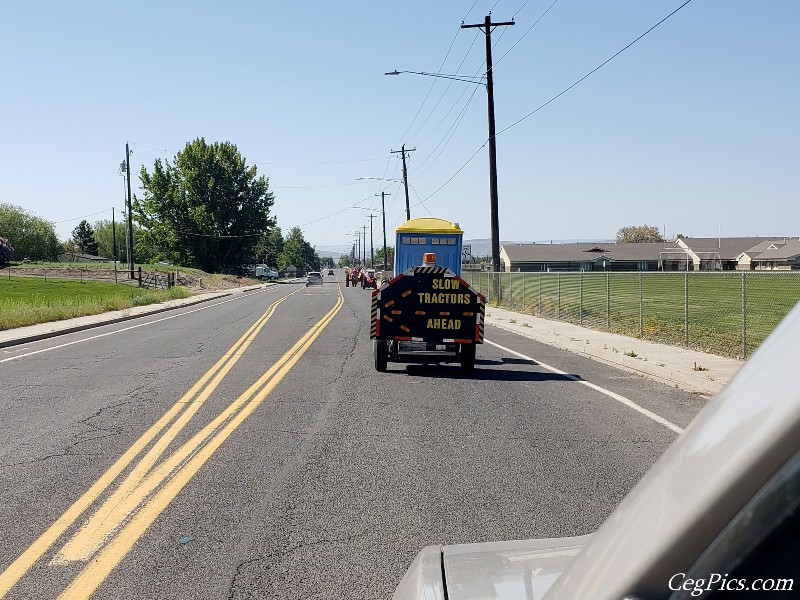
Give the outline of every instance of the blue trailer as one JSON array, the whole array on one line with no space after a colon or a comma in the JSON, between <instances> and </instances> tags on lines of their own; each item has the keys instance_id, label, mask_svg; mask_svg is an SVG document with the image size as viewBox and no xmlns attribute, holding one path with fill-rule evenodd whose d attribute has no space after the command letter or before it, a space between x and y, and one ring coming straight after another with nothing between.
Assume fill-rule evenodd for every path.
<instances>
[{"instance_id":1,"label":"blue trailer","mask_svg":"<svg viewBox=\"0 0 800 600\"><path fill-rule=\"evenodd\" d=\"M422 265L424 253L434 253L436 257L436 266L448 268L457 275L461 276L462 250L462 244L463 232L457 224L439 218L420 218L407 221L397 228L396 234L394 274L400 274L410 268Z\"/></svg>"},{"instance_id":2,"label":"blue trailer","mask_svg":"<svg viewBox=\"0 0 800 600\"><path fill-rule=\"evenodd\" d=\"M483 342L485 306L485 298L460 277L461 269L463 232L457 224L437 218L421 218L408 221L396 229L395 264L395 276L372 294L371 337L374 341L375 369L386 372L388 362L407 362L428 363L457 362L465 372L474 369L476 345Z\"/></svg>"}]
</instances>

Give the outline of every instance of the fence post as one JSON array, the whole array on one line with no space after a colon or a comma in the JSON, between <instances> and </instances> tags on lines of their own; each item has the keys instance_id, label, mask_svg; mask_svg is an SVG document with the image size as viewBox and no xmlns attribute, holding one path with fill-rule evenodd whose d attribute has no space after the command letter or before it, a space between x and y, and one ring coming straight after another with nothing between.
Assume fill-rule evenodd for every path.
<instances>
[{"instance_id":1,"label":"fence post","mask_svg":"<svg viewBox=\"0 0 800 600\"><path fill-rule=\"evenodd\" d=\"M138 268L138 285L141 289L142 285L142 268L140 265Z\"/></svg>"},{"instance_id":2,"label":"fence post","mask_svg":"<svg viewBox=\"0 0 800 600\"><path fill-rule=\"evenodd\" d=\"M688 270L684 274L684 343L687 348L689 345L689 307Z\"/></svg>"},{"instance_id":3,"label":"fence post","mask_svg":"<svg viewBox=\"0 0 800 600\"><path fill-rule=\"evenodd\" d=\"M610 278L609 280L610 274L606 271L606 285L607 307L607 329L610 329Z\"/></svg>"},{"instance_id":4,"label":"fence post","mask_svg":"<svg viewBox=\"0 0 800 600\"><path fill-rule=\"evenodd\" d=\"M741 292L742 325L742 359L747 359L747 341L746 318L746 273L742 271Z\"/></svg>"},{"instance_id":5,"label":"fence post","mask_svg":"<svg viewBox=\"0 0 800 600\"><path fill-rule=\"evenodd\" d=\"M560 273L557 273L557 320L560 320L561 297L560 288Z\"/></svg>"},{"instance_id":6,"label":"fence post","mask_svg":"<svg viewBox=\"0 0 800 600\"><path fill-rule=\"evenodd\" d=\"M639 337L643 339L643 274L639 271Z\"/></svg>"},{"instance_id":7,"label":"fence post","mask_svg":"<svg viewBox=\"0 0 800 600\"><path fill-rule=\"evenodd\" d=\"M541 314L542 310L541 304L542 296L542 274L543 273L539 272L538 283L538 297L537 310L537 314Z\"/></svg>"}]
</instances>

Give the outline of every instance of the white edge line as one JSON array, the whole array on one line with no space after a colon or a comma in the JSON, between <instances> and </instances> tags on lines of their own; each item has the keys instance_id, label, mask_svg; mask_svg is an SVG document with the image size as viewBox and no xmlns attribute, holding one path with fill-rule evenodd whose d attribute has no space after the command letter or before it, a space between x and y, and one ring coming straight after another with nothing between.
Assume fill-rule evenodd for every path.
<instances>
[{"instance_id":1,"label":"white edge line","mask_svg":"<svg viewBox=\"0 0 800 600\"><path fill-rule=\"evenodd\" d=\"M141 327L150 325L171 319L181 317L196 312L248 297L253 294L246 293L236 297L221 301L217 303L204 305L204 306L144 323L141 323L116 330L84 338L59 345L15 356L0 360L0 364L46 352L93 340L127 331ZM147 314L141 314L141 318L147 317ZM113 325L112 322L107 325ZM261 293L257 291L253 293Z\"/></svg>"},{"instance_id":2,"label":"white edge line","mask_svg":"<svg viewBox=\"0 0 800 600\"><path fill-rule=\"evenodd\" d=\"M488 340L483 342L524 359L529 360L546 369L554 373L562 375L574 381L597 391L623 404L658 423L679 434L683 433L684 430L680 427L623 396L567 373L533 358L520 353Z\"/></svg>"}]
</instances>

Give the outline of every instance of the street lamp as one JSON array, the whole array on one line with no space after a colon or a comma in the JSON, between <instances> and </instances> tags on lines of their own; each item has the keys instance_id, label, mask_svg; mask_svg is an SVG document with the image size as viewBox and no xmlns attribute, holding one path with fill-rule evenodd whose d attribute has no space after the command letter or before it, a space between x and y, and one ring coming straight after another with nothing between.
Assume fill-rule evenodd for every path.
<instances>
[{"instance_id":1,"label":"street lamp","mask_svg":"<svg viewBox=\"0 0 800 600\"><path fill-rule=\"evenodd\" d=\"M386 72L385 75L388 75L413 74L428 76L439 78L449 79L469 83L484 83L485 76L476 76L462 75L458 74L454 75L441 74L424 72L406 71L396 71Z\"/></svg>"},{"instance_id":2,"label":"street lamp","mask_svg":"<svg viewBox=\"0 0 800 600\"><path fill-rule=\"evenodd\" d=\"M461 28L480 28L486 36L486 67L485 82L483 76L482 78L459 75L445 75L432 73L408 71L395 71L384 73L388 75L397 75L404 73L423 75L473 83L483 84L487 91L488 125L489 133L488 144L489 148L491 241L492 261L492 268L495 273L495 288L498 292L498 301L500 292L499 285L500 257L499 240L499 226L498 205L495 124L492 59L491 50L491 32L493 27L501 26L514 25L514 22L492 22L491 15L487 15L483 23L472 25L461 24Z\"/></svg>"}]
</instances>

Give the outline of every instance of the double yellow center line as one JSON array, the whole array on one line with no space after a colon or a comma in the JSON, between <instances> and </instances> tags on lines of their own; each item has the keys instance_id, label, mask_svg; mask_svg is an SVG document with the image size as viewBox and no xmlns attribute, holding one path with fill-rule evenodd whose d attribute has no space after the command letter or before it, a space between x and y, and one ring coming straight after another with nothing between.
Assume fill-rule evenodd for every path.
<instances>
[{"instance_id":1,"label":"double yellow center line","mask_svg":"<svg viewBox=\"0 0 800 600\"><path fill-rule=\"evenodd\" d=\"M88 598L107 577L172 500L223 443L265 399L302 356L340 310L343 299L340 288L335 306L286 352L273 366L211 422L156 467L169 445L185 427L221 382L274 313L277 307L296 291L276 301L209 371L112 465L106 473L0 575L0 599L4 596L53 545L164 429L169 427L74 537L61 548L49 564L56 565L92 559L59 597L65 599Z\"/></svg>"}]
</instances>

